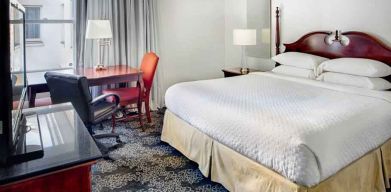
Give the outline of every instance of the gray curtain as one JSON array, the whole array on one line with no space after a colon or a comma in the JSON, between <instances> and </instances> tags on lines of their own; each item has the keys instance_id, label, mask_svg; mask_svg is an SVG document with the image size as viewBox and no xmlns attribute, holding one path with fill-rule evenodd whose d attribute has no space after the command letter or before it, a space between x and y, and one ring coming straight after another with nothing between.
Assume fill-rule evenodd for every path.
<instances>
[{"instance_id":1,"label":"gray curtain","mask_svg":"<svg viewBox=\"0 0 391 192\"><path fill-rule=\"evenodd\" d=\"M152 51L158 54L157 37L156 0L79 0L77 9L77 33L79 37L77 44L78 52L78 66L85 67L92 67L97 63L97 59L98 48L97 41L85 39L85 33L87 20L92 19L106 19L111 21L113 35L112 44L108 49L104 51L104 64L110 66L121 64L139 68L143 55L148 52ZM163 97L160 95L161 91L159 90L162 77L159 66L155 76L154 85L152 91L152 104L153 108L161 106ZM99 93L101 88L96 88L93 93Z\"/></svg>"},{"instance_id":2,"label":"gray curtain","mask_svg":"<svg viewBox=\"0 0 391 192\"><path fill-rule=\"evenodd\" d=\"M84 50L85 44L85 36L87 20L87 6L88 0L76 0L75 2L76 6L75 13L76 18L75 25L75 38L76 40L75 44L76 48L76 66L79 67L83 67L84 65L84 54L85 48Z\"/></svg>"}]
</instances>

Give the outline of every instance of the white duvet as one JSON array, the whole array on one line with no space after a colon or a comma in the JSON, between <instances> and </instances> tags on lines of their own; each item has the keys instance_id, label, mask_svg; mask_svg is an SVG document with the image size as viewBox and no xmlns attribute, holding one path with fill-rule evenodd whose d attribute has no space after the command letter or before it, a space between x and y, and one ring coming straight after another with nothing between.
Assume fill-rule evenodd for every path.
<instances>
[{"instance_id":1,"label":"white duvet","mask_svg":"<svg viewBox=\"0 0 391 192\"><path fill-rule=\"evenodd\" d=\"M254 73L244 76L221 79L181 83L173 86L166 91L166 105L170 111L212 138L251 159L274 170L294 182L309 187L315 185L331 176L355 160L381 145L391 138L391 93L340 86L309 80L281 76L270 73Z\"/></svg>"}]
</instances>

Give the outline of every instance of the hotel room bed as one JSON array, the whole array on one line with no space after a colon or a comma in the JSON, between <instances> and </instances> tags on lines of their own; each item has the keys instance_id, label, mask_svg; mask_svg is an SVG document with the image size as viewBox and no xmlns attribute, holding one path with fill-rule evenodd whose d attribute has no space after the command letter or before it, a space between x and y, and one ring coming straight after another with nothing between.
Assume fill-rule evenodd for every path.
<instances>
[{"instance_id":1,"label":"hotel room bed","mask_svg":"<svg viewBox=\"0 0 391 192\"><path fill-rule=\"evenodd\" d=\"M229 191L308 192L383 191L390 187L391 169L391 91L379 91L327 83L313 80L285 76L267 72L265 73L254 73L244 76L230 78L181 83L170 87L166 93L166 111L161 139L177 149L187 157L198 163L200 171L207 177L224 185ZM346 32L341 35L350 42L344 43L339 35L329 43L331 32L313 32L305 35L292 44L285 44L285 52L296 52L324 57L329 59L344 58L362 58L380 61L387 65L391 66L391 49L375 37L359 32ZM279 54L279 31L277 27L277 51ZM386 80L391 81L390 76Z\"/></svg>"},{"instance_id":2,"label":"hotel room bed","mask_svg":"<svg viewBox=\"0 0 391 192\"><path fill-rule=\"evenodd\" d=\"M253 73L246 76L232 78L201 81L177 84L169 89L166 94L166 104L170 114L185 122L218 143L264 166L273 170L295 183L309 187L317 185L354 161L387 142L391 137L391 92L377 91L334 85L316 81L283 76L270 73ZM163 132L162 139L170 143L169 135Z\"/></svg>"},{"instance_id":3,"label":"hotel room bed","mask_svg":"<svg viewBox=\"0 0 391 192\"><path fill-rule=\"evenodd\" d=\"M370 90L274 74L270 73L254 73L244 76L230 78L181 83L169 88L166 94L167 109L161 139L177 149L190 159L197 162L202 173L232 191L271 191L275 192L292 191L324 192L329 191L383 191L390 187L389 183L391 168L391 92ZM349 46L335 41L330 45L324 40L332 33L326 32L314 32L304 36L294 43L286 45L286 52L301 52L330 58L353 57L373 59L391 65L391 50L378 40L366 34L358 32L348 32L343 34L350 40Z\"/></svg>"}]
</instances>

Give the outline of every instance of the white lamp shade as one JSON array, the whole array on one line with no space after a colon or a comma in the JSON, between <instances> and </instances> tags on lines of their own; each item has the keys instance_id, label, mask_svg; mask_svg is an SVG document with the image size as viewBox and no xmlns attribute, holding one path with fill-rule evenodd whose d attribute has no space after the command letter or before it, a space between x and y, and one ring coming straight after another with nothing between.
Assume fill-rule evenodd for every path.
<instances>
[{"instance_id":1,"label":"white lamp shade","mask_svg":"<svg viewBox=\"0 0 391 192\"><path fill-rule=\"evenodd\" d=\"M256 30L254 29L235 29L233 33L233 41L234 45L240 45L244 46L251 45L256 45L256 39L257 41L256 34Z\"/></svg>"},{"instance_id":2,"label":"white lamp shade","mask_svg":"<svg viewBox=\"0 0 391 192\"><path fill-rule=\"evenodd\" d=\"M87 24L86 35L86 39L98 39L111 38L113 37L111 27L110 21L108 20L88 20Z\"/></svg>"}]
</instances>

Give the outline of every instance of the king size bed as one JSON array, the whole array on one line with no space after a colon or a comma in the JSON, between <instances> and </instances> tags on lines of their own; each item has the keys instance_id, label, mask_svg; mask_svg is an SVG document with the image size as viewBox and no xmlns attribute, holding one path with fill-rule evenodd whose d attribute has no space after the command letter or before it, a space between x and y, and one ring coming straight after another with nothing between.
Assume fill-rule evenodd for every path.
<instances>
[{"instance_id":1,"label":"king size bed","mask_svg":"<svg viewBox=\"0 0 391 192\"><path fill-rule=\"evenodd\" d=\"M187 157L198 164L203 175L223 184L229 191L315 192L374 191L383 191L390 187L389 183L391 168L391 92L327 83L319 81L282 75L270 72L265 72L230 78L181 83L170 87L166 93L166 111L161 139L177 149ZM391 66L391 49L375 38L362 32L351 32L343 33L343 37L349 40L349 44L345 44L337 37L329 44L327 40L331 33L327 32L313 32L304 36L294 43L285 45L285 52L296 52L331 58L363 58L380 61Z\"/></svg>"}]
</instances>

